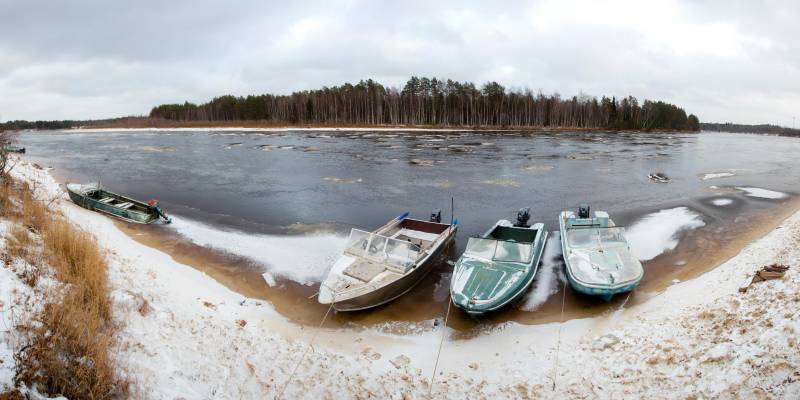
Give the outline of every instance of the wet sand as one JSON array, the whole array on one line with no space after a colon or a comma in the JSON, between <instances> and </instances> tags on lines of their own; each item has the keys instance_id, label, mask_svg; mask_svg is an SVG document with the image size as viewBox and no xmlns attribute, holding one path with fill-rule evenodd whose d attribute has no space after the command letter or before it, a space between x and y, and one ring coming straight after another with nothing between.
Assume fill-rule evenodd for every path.
<instances>
[{"instance_id":1,"label":"wet sand","mask_svg":"<svg viewBox=\"0 0 800 400\"><path fill-rule=\"evenodd\" d=\"M735 198L731 207L714 206L711 201L719 196L711 196L681 204L663 205L660 209L685 205L703 216L706 226L685 232L676 248L643 263L646 273L641 285L629 295L617 295L609 302L576 293L559 279L556 283L557 292L550 295L545 302L533 311L522 310L519 304L514 304L481 320L474 320L456 308L451 308L448 325L461 332L458 337L469 337L510 321L525 324L540 324L601 315L623 307L642 303L657 295L676 280L684 281L701 275L736 255L744 246L767 233L800 208L800 197L794 196L778 201L754 199L726 194L725 198ZM234 256L221 251L196 245L162 225L144 226L116 221L117 226L134 240L167 253L175 260L204 272L230 289L249 297L269 301L278 312L293 322L306 325L317 325L328 308L315 302L318 285L308 286L279 278L275 287L270 287L262 277L263 267L245 258ZM443 318L449 301L449 277L453 267L442 261L410 292L389 304L372 310L350 313L334 313L325 326L359 329L368 327L399 333L420 329L418 323ZM619 215L617 222L623 225L656 210L651 209L634 211ZM459 256L452 247L446 258L454 260ZM714 193L728 193L722 187ZM563 261L559 261L558 269L563 270ZM538 285L538 276L530 290Z\"/></svg>"}]
</instances>

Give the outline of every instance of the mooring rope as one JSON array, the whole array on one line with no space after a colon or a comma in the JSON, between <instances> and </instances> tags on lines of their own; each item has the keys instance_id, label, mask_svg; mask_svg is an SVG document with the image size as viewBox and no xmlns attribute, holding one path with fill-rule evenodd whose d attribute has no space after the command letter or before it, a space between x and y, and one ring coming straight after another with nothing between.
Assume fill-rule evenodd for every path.
<instances>
[{"instance_id":1,"label":"mooring rope","mask_svg":"<svg viewBox=\"0 0 800 400\"><path fill-rule=\"evenodd\" d=\"M443 344L445 338L448 319L452 302L448 297L448 304L447 311L445 316L443 328L443 332L441 336L439 347L438 347L436 359L432 375L430 381L428 397L432 399L432 390L434 383L435 377L438 367L440 357Z\"/></svg>"},{"instance_id":2,"label":"mooring rope","mask_svg":"<svg viewBox=\"0 0 800 400\"><path fill-rule=\"evenodd\" d=\"M309 350L313 348L313 344L322 327L328 316L333 307L334 302L332 301L322 320L319 324L310 341L308 346L299 360L292 371L292 372L277 395L275 397L276 400L282 398L285 391L289 384L293 379L299 367L302 363L307 355Z\"/></svg>"},{"instance_id":3,"label":"mooring rope","mask_svg":"<svg viewBox=\"0 0 800 400\"><path fill-rule=\"evenodd\" d=\"M561 334L564 320L565 301L566 293L567 280L566 279L562 288L562 303L560 321L558 335L557 345L554 363L553 378L552 377L553 383L552 390L555 391L556 387L556 381L558 366L558 360L560 349Z\"/></svg>"}]
</instances>

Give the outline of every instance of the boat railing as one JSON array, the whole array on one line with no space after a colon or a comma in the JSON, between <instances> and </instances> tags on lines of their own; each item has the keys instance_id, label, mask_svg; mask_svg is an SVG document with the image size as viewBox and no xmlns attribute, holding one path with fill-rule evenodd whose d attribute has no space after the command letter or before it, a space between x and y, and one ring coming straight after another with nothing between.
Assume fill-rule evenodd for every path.
<instances>
[{"instance_id":1,"label":"boat railing","mask_svg":"<svg viewBox=\"0 0 800 400\"><path fill-rule=\"evenodd\" d=\"M421 248L415 244L377 234L356 229L352 229L346 247L345 252L358 257L364 258L377 263L386 264L398 270L403 273L414 267L422 252Z\"/></svg>"}]
</instances>

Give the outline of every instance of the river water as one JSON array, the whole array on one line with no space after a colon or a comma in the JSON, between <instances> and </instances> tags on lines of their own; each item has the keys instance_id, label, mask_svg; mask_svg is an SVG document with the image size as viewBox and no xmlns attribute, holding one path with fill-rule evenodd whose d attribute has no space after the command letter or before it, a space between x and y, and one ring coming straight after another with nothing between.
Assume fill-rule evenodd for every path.
<instances>
[{"instance_id":1,"label":"river water","mask_svg":"<svg viewBox=\"0 0 800 400\"><path fill-rule=\"evenodd\" d=\"M27 149L28 159L48 168L62 182L100 181L108 189L142 199L158 198L175 219L174 225L144 226L117 224L134 239L166 251L175 258L204 271L227 286L246 295L270 301L279 312L300 323L316 323L326 309L310 298L342 249L350 227L370 230L405 211L425 219L433 208L442 208L445 221L451 219L451 200L460 226L456 244L449 257L455 261L469 236L480 234L501 218L513 220L519 207L531 207L532 221L542 221L551 232L557 230L557 213L588 202L595 210L607 210L619 225L626 226L637 255L644 261L646 273L642 286L629 296L620 296L607 303L568 292L562 297L564 279L557 234L552 234L538 276L523 301L478 322L461 315L450 315L453 326L472 332L508 321L538 323L594 315L646 300L677 280L693 278L736 253L746 243L769 229L798 207L795 191L800 181L797 139L728 133L675 134L460 132L309 130L261 131L209 130L141 131L103 131L27 132L18 139ZM336 315L332 320L344 326L385 326L396 329L442 316L446 308L451 267L443 262L416 288L397 301L373 311ZM650 172L664 172L672 178L671 183L656 183L647 178Z\"/></svg>"}]
</instances>

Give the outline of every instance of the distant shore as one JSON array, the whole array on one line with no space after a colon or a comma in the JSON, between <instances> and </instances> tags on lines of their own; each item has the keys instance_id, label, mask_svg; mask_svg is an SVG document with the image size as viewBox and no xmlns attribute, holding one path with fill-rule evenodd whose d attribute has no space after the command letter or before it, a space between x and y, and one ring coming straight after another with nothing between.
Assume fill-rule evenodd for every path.
<instances>
[{"instance_id":1,"label":"distant shore","mask_svg":"<svg viewBox=\"0 0 800 400\"><path fill-rule=\"evenodd\" d=\"M379 124L372 125L362 124L288 124L262 120L208 121L182 121L146 118L125 118L117 120L84 126L77 128L83 130L130 129L205 129L222 128L233 129L237 128L250 129L305 129L328 130L364 130L368 129L379 130L462 131L513 132L523 131L528 132L602 132L635 133L645 132L658 133L691 133L700 131L678 130L619 130L603 128L561 127L543 127L539 126L523 127L483 126L412 125L401 125Z\"/></svg>"}]
</instances>

